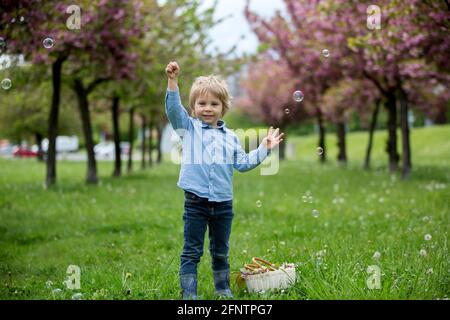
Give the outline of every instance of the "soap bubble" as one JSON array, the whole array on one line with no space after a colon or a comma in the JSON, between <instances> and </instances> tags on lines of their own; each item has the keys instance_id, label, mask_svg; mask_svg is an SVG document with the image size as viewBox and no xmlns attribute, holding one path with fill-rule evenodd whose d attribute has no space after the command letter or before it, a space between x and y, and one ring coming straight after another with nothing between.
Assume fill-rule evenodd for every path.
<instances>
[{"instance_id":1,"label":"soap bubble","mask_svg":"<svg viewBox=\"0 0 450 320\"><path fill-rule=\"evenodd\" d=\"M328 49L323 49L322 51L322 55L327 58L328 58L330 54Z\"/></svg>"},{"instance_id":2,"label":"soap bubble","mask_svg":"<svg viewBox=\"0 0 450 320\"><path fill-rule=\"evenodd\" d=\"M322 155L324 151L322 147L318 147L317 150L318 155L321 156Z\"/></svg>"},{"instance_id":3,"label":"soap bubble","mask_svg":"<svg viewBox=\"0 0 450 320\"><path fill-rule=\"evenodd\" d=\"M256 201L256 205L259 209L262 205L262 202L259 200Z\"/></svg>"},{"instance_id":4,"label":"soap bubble","mask_svg":"<svg viewBox=\"0 0 450 320\"><path fill-rule=\"evenodd\" d=\"M298 90L294 92L293 97L296 102L300 102L304 99L304 95L302 91Z\"/></svg>"},{"instance_id":5,"label":"soap bubble","mask_svg":"<svg viewBox=\"0 0 450 320\"><path fill-rule=\"evenodd\" d=\"M24 22L24 20L25 20L23 16L21 16L19 20L20 22Z\"/></svg>"},{"instance_id":6,"label":"soap bubble","mask_svg":"<svg viewBox=\"0 0 450 320\"><path fill-rule=\"evenodd\" d=\"M421 249L419 253L421 257L422 256L426 256L427 254L426 250L425 249Z\"/></svg>"},{"instance_id":7,"label":"soap bubble","mask_svg":"<svg viewBox=\"0 0 450 320\"><path fill-rule=\"evenodd\" d=\"M427 234L424 236L424 240L426 241L430 241L432 238L433 237L429 234Z\"/></svg>"},{"instance_id":8,"label":"soap bubble","mask_svg":"<svg viewBox=\"0 0 450 320\"><path fill-rule=\"evenodd\" d=\"M314 218L318 218L320 214L318 210L314 209L313 208L312 214Z\"/></svg>"},{"instance_id":9,"label":"soap bubble","mask_svg":"<svg viewBox=\"0 0 450 320\"><path fill-rule=\"evenodd\" d=\"M43 40L43 44L46 49L48 49L52 48L54 44L54 40L51 38L47 38Z\"/></svg>"},{"instance_id":10,"label":"soap bubble","mask_svg":"<svg viewBox=\"0 0 450 320\"><path fill-rule=\"evenodd\" d=\"M290 112L291 111L287 108L284 109L285 114L289 114Z\"/></svg>"},{"instance_id":11,"label":"soap bubble","mask_svg":"<svg viewBox=\"0 0 450 320\"><path fill-rule=\"evenodd\" d=\"M1 81L1 87L5 90L9 90L11 88L12 84L11 80L8 78L6 78Z\"/></svg>"}]
</instances>

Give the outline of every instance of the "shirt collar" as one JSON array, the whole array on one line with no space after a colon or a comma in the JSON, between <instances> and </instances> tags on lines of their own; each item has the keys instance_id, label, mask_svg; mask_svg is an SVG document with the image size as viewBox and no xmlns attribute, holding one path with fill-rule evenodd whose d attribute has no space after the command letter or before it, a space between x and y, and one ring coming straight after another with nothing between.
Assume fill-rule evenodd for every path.
<instances>
[{"instance_id":1,"label":"shirt collar","mask_svg":"<svg viewBox=\"0 0 450 320\"><path fill-rule=\"evenodd\" d=\"M218 120L217 124L217 126L218 124L217 129L220 129L225 130L225 122L222 120ZM202 128L213 128L212 126L206 123L205 124L202 120Z\"/></svg>"}]
</instances>

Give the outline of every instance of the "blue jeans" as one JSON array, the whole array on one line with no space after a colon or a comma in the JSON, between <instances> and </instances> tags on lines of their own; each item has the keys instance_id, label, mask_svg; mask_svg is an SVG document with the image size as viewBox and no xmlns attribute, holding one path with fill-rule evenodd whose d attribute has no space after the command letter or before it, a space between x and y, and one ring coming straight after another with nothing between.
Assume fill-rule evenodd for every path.
<instances>
[{"instance_id":1,"label":"blue jeans","mask_svg":"<svg viewBox=\"0 0 450 320\"><path fill-rule=\"evenodd\" d=\"M233 214L232 205L232 200L221 202L211 202L192 193L185 191L185 209L183 217L184 223L184 244L183 251L180 258L180 275L197 275L197 266L203 254L204 239L207 226L209 231L209 248L212 259L212 267L213 271L229 271L228 255L229 249L229 238L231 230Z\"/></svg>"}]
</instances>

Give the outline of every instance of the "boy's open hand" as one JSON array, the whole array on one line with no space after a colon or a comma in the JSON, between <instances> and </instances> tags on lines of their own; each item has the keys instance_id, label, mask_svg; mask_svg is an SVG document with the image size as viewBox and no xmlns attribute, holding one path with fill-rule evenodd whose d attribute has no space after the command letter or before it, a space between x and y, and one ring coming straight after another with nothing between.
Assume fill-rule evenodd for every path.
<instances>
[{"instance_id":1,"label":"boy's open hand","mask_svg":"<svg viewBox=\"0 0 450 320\"><path fill-rule=\"evenodd\" d=\"M175 79L178 77L180 70L180 68L177 62L173 61L171 61L167 66L165 71L166 71L167 76L171 79Z\"/></svg>"},{"instance_id":2,"label":"boy's open hand","mask_svg":"<svg viewBox=\"0 0 450 320\"><path fill-rule=\"evenodd\" d=\"M264 144L265 145L267 149L271 150L277 146L283 141L282 137L284 136L284 133L279 134L279 128L273 130L273 127L270 127L268 133L268 135L262 140L262 144Z\"/></svg>"}]
</instances>

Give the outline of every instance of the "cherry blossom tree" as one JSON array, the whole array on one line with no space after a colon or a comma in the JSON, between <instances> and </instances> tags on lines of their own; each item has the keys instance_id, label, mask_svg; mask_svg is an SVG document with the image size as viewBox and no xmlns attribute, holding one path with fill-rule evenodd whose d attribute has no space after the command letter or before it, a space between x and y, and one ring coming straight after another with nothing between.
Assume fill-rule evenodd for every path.
<instances>
[{"instance_id":1,"label":"cherry blossom tree","mask_svg":"<svg viewBox=\"0 0 450 320\"><path fill-rule=\"evenodd\" d=\"M70 16L67 12L68 4L53 0L42 2L25 0L21 1L4 1L1 19L2 33L4 32L8 52L24 54L26 59L36 64L48 64L52 69L53 96L48 121L48 128L49 148L47 160L47 170L46 185L50 186L56 182L56 150L55 146L58 127L58 120L61 84L62 78L67 77L70 85L76 92L80 114L82 121L88 158L88 165L86 181L90 183L97 183L97 173L95 157L93 151L92 128L90 122L89 104L88 95L101 83L112 79L129 78L133 76L136 59L136 54L128 50L133 39L137 39L143 31L140 23L142 16L142 2L138 0L127 1L123 0L113 1L99 0L78 2L82 10L80 29L71 30L67 27L66 21ZM62 64L68 64L64 73Z\"/></svg>"},{"instance_id":2,"label":"cherry blossom tree","mask_svg":"<svg viewBox=\"0 0 450 320\"><path fill-rule=\"evenodd\" d=\"M260 41L267 46L269 50L285 62L295 80L295 90L302 90L305 99L301 103L314 114L319 130L319 139L318 146L324 151L318 154L321 161L326 161L325 132L325 121L322 106L322 97L325 91L336 83L343 75L343 70L337 61L349 53L348 47L340 45L345 41L345 36L335 33L333 22L328 20L324 13L320 13L319 1L297 1L285 0L288 17L283 17L279 11L271 19L266 20L253 13L249 8L249 0L246 5L245 14L253 30Z\"/></svg>"},{"instance_id":3,"label":"cherry blossom tree","mask_svg":"<svg viewBox=\"0 0 450 320\"><path fill-rule=\"evenodd\" d=\"M351 58L355 63L348 68L349 72L355 77L363 76L373 82L386 101L385 105L388 112L388 128L389 136L387 149L389 156L389 165L391 172L397 171L399 156L397 152L397 103L400 107L400 124L402 135L402 178L408 178L410 174L412 165L411 161L410 138L408 120L409 100L406 88L408 83L433 79L448 83L449 65L447 57L450 41L447 36L450 24L450 12L444 2L420 1L382 1L377 3L381 10L381 30L368 30L364 28L367 15L367 6L357 1L337 1L334 10L339 16L346 17L348 22L352 27L347 34L347 43L353 53Z\"/></svg>"},{"instance_id":4,"label":"cherry blossom tree","mask_svg":"<svg viewBox=\"0 0 450 320\"><path fill-rule=\"evenodd\" d=\"M389 156L389 167L392 173L398 169L399 155L397 151L397 103L400 107L400 118L403 156L402 176L407 179L411 170L411 159L409 129L407 119L409 104L407 84L426 79L434 79L443 83L448 83L448 51L450 45L448 35L450 12L444 2L415 1L384 1L378 2L382 12L380 29L371 30L367 29L368 5L359 1L353 0L324 1L284 0L287 11L287 17L283 17L278 12L270 19L264 19L251 12L247 1L246 16L259 40L280 56L287 64L305 94L305 98L315 105L318 125L322 127L323 118L322 95L344 77L370 80L383 98L384 104L388 112L388 129L389 135L387 149ZM330 57L324 60L320 54L321 48L329 49Z\"/></svg>"},{"instance_id":5,"label":"cherry blossom tree","mask_svg":"<svg viewBox=\"0 0 450 320\"><path fill-rule=\"evenodd\" d=\"M248 70L247 74L241 81L242 86L247 95L236 102L236 104L243 113L255 119L259 119L263 121L268 125L281 128L283 132L288 125L296 123L314 111L306 109L305 105L300 102L293 101L292 94L295 90L296 81L288 67L283 60L275 58L268 53L264 53L259 60L248 64ZM284 143L280 145L280 158L284 159L285 154L286 136Z\"/></svg>"},{"instance_id":6,"label":"cherry blossom tree","mask_svg":"<svg viewBox=\"0 0 450 320\"><path fill-rule=\"evenodd\" d=\"M335 85L326 91L323 97L323 107L324 113L327 119L336 126L338 152L337 159L339 163L344 164L347 162L346 142L346 124L353 112L357 112L364 121L368 121L364 119L370 117L370 106L375 104L374 114L372 116L372 123L369 131L368 156L366 154L366 162L367 168L369 159L372 142L372 137L378 111L375 101L380 98L376 94L377 92L372 83L366 80L357 80L349 78L344 78Z\"/></svg>"}]
</instances>

